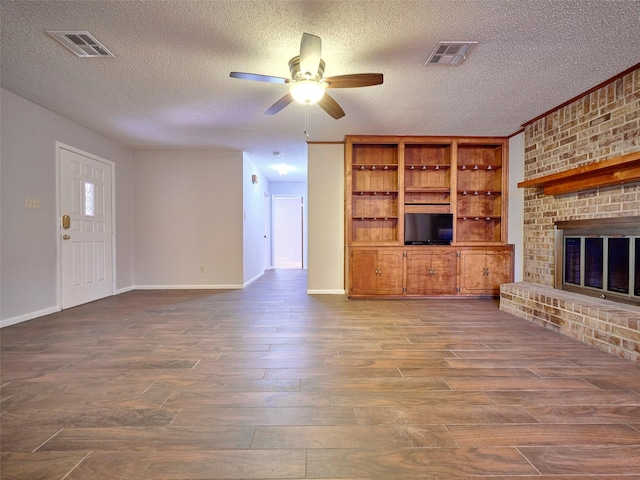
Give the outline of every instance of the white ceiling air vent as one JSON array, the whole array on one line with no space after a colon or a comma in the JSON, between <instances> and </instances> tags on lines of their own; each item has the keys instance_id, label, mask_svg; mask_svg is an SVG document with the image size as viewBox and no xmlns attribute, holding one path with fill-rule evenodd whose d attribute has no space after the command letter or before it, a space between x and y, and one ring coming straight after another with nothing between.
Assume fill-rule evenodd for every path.
<instances>
[{"instance_id":1,"label":"white ceiling air vent","mask_svg":"<svg viewBox=\"0 0 640 480\"><path fill-rule=\"evenodd\" d=\"M436 46L426 62L425 65L456 65L460 63L465 59L467 54L477 42L462 41L460 42L439 42Z\"/></svg>"},{"instance_id":2,"label":"white ceiling air vent","mask_svg":"<svg viewBox=\"0 0 640 480\"><path fill-rule=\"evenodd\" d=\"M46 32L57 40L76 55L80 57L114 57L114 55L103 45L97 40L87 31L48 31Z\"/></svg>"}]
</instances>

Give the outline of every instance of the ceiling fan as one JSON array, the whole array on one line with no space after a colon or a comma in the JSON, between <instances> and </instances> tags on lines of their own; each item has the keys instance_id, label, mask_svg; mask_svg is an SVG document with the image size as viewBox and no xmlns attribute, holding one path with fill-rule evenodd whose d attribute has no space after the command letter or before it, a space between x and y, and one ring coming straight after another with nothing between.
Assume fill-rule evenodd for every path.
<instances>
[{"instance_id":1,"label":"ceiling fan","mask_svg":"<svg viewBox=\"0 0 640 480\"><path fill-rule=\"evenodd\" d=\"M300 55L293 57L289 62L289 67L291 74L291 79L266 75L238 72L231 72L230 77L248 80L289 85L290 89L288 93L271 106L265 113L271 115L275 114L294 101L307 105L317 103L326 112L335 119L343 117L345 113L338 103L324 91L328 88L351 88L378 85L383 83L383 74L377 73L349 74L323 78L325 63L321 58L321 38L315 35L304 33L301 40Z\"/></svg>"}]
</instances>

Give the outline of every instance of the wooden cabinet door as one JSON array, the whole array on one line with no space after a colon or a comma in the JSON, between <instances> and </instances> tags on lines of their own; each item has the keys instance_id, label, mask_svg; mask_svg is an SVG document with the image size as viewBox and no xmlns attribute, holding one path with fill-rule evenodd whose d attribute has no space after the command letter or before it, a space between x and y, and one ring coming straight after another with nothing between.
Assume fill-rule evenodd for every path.
<instances>
[{"instance_id":1,"label":"wooden cabinet door","mask_svg":"<svg viewBox=\"0 0 640 480\"><path fill-rule=\"evenodd\" d=\"M403 295L403 255L401 249L385 248L379 249L353 249L350 254L350 282L349 295Z\"/></svg>"},{"instance_id":2,"label":"wooden cabinet door","mask_svg":"<svg viewBox=\"0 0 640 480\"><path fill-rule=\"evenodd\" d=\"M487 281L487 288L492 295L500 295L500 285L504 283L510 283L512 280L512 257L511 252L491 252L486 255Z\"/></svg>"},{"instance_id":3,"label":"wooden cabinet door","mask_svg":"<svg viewBox=\"0 0 640 480\"><path fill-rule=\"evenodd\" d=\"M454 252L443 252L416 251L407 253L407 258L406 291L407 295L436 295L455 294L455 274L456 260Z\"/></svg>"},{"instance_id":4,"label":"wooden cabinet door","mask_svg":"<svg viewBox=\"0 0 640 480\"><path fill-rule=\"evenodd\" d=\"M376 249L368 249L364 250L352 250L350 253L350 260L349 277L350 285L349 294L358 295L375 295L377 292L378 274L377 276L378 253Z\"/></svg>"},{"instance_id":5,"label":"wooden cabinet door","mask_svg":"<svg viewBox=\"0 0 640 480\"><path fill-rule=\"evenodd\" d=\"M377 293L381 295L403 295L403 254L402 250L396 249L382 249L378 251L377 264L378 277L377 288Z\"/></svg>"},{"instance_id":6,"label":"wooden cabinet door","mask_svg":"<svg viewBox=\"0 0 640 480\"><path fill-rule=\"evenodd\" d=\"M512 278L512 254L511 250L498 250L494 251L488 250L470 250L461 252L460 261L461 283L461 293L473 295L498 295L500 291L500 284L510 282Z\"/></svg>"},{"instance_id":7,"label":"wooden cabinet door","mask_svg":"<svg viewBox=\"0 0 640 480\"><path fill-rule=\"evenodd\" d=\"M432 256L431 269L433 272L431 286L430 294L455 294L456 257L454 252L448 252L435 255Z\"/></svg>"},{"instance_id":8,"label":"wooden cabinet door","mask_svg":"<svg viewBox=\"0 0 640 480\"><path fill-rule=\"evenodd\" d=\"M460 256L461 294L481 294L485 292L486 288L485 251L463 251Z\"/></svg>"}]
</instances>

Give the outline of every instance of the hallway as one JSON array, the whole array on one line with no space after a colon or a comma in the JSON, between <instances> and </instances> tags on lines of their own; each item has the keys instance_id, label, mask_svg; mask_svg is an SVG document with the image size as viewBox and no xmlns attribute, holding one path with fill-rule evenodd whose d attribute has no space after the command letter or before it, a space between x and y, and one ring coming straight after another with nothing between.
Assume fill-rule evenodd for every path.
<instances>
[{"instance_id":1,"label":"hallway","mask_svg":"<svg viewBox=\"0 0 640 480\"><path fill-rule=\"evenodd\" d=\"M244 290L134 291L2 329L0 398L1 446L1 479L137 479L412 479L447 480L469 478L585 479L640 478L640 366L499 311L495 300L350 300L338 295L306 295L306 270L273 270Z\"/></svg>"}]
</instances>

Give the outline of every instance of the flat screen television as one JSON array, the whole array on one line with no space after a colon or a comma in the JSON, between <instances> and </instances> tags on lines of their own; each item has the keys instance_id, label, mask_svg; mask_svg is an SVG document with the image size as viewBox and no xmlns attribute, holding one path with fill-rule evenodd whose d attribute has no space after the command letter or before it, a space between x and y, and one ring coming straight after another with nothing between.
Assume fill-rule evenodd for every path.
<instances>
[{"instance_id":1,"label":"flat screen television","mask_svg":"<svg viewBox=\"0 0 640 480\"><path fill-rule=\"evenodd\" d=\"M446 245L451 243L453 238L453 214L431 213L405 213L404 230L404 235L405 245Z\"/></svg>"}]
</instances>

